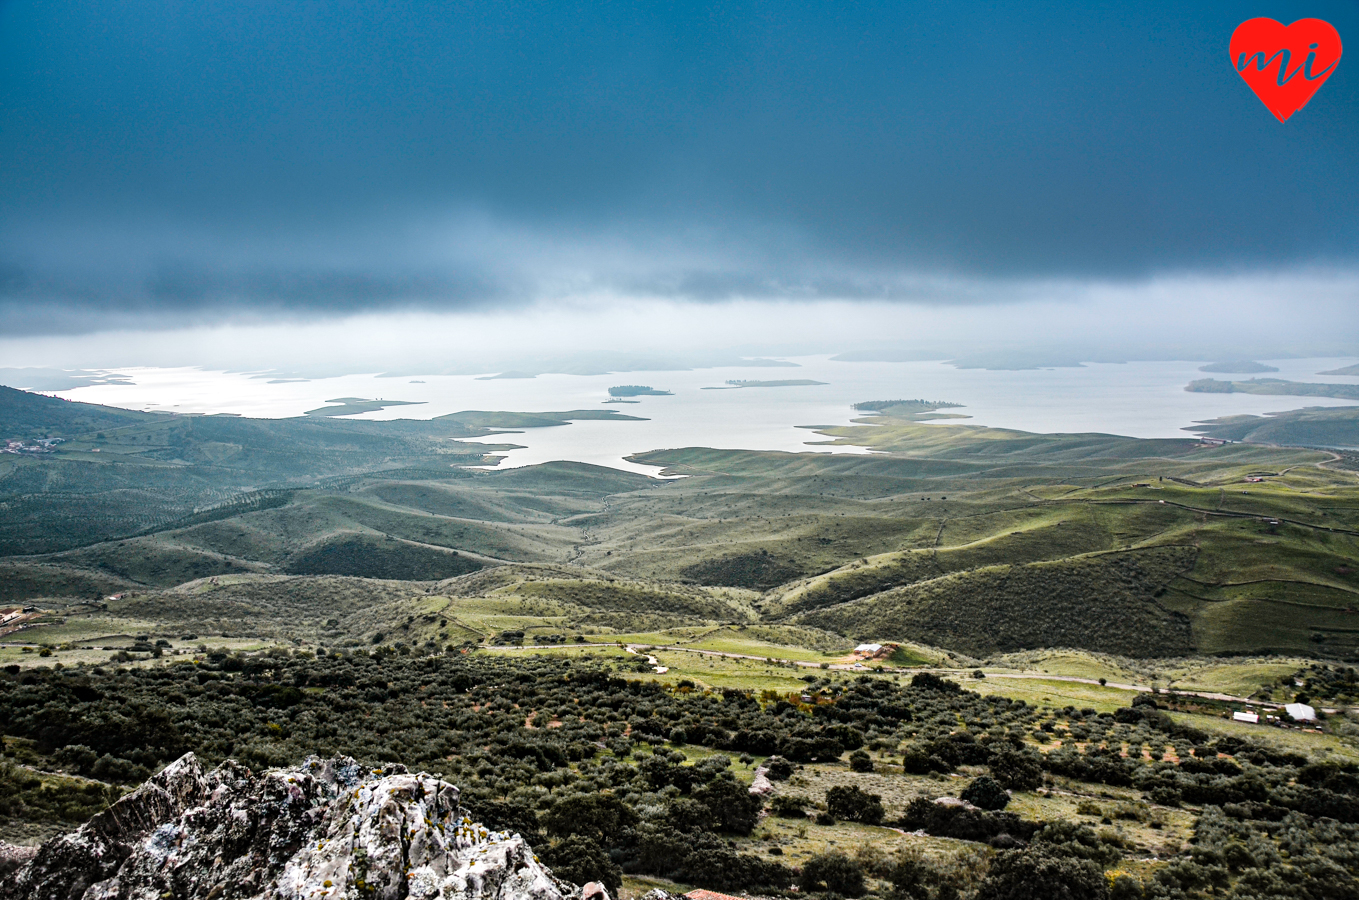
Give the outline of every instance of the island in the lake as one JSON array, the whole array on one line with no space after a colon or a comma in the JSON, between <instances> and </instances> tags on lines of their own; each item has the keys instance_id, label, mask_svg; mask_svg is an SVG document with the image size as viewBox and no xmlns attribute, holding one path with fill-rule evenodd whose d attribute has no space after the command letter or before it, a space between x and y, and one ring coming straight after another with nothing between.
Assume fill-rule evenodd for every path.
<instances>
[{"instance_id":1,"label":"island in the lake","mask_svg":"<svg viewBox=\"0 0 1359 900\"><path fill-rule=\"evenodd\" d=\"M611 397L616 398L643 396L668 396L673 394L669 391L656 389L650 386L636 385L623 385L608 388L608 392Z\"/></svg>"},{"instance_id":2,"label":"island in the lake","mask_svg":"<svg viewBox=\"0 0 1359 900\"><path fill-rule=\"evenodd\" d=\"M731 379L723 386L704 387L703 390L728 390L746 388L762 388L825 385L829 383L808 379L770 380L747 380Z\"/></svg>"},{"instance_id":3,"label":"island in the lake","mask_svg":"<svg viewBox=\"0 0 1359 900\"><path fill-rule=\"evenodd\" d=\"M1340 368L1316 373L1321 375L1336 376L1359 376L1359 364L1356 364Z\"/></svg>"},{"instance_id":4,"label":"island in the lake","mask_svg":"<svg viewBox=\"0 0 1359 900\"><path fill-rule=\"evenodd\" d=\"M1192 382L1185 387L1185 391L1211 393L1245 393L1263 395L1302 396L1314 396L1344 399L1359 400L1359 385L1294 382L1282 379L1251 379L1247 381L1221 381L1214 379L1201 379Z\"/></svg>"},{"instance_id":5,"label":"island in the lake","mask_svg":"<svg viewBox=\"0 0 1359 900\"><path fill-rule=\"evenodd\" d=\"M936 412L941 409L961 408L963 404L941 401L931 401L920 399L906 400L866 401L853 404L855 410L876 413L879 417L923 421L936 419L971 418L961 414ZM870 421L865 419L858 422Z\"/></svg>"},{"instance_id":6,"label":"island in the lake","mask_svg":"<svg viewBox=\"0 0 1359 900\"><path fill-rule=\"evenodd\" d=\"M336 404L306 411L303 415L315 417L331 417L357 415L365 413L379 411L388 407L411 405L422 405L424 401L402 401L374 400L361 398L347 397L326 400L326 404Z\"/></svg>"},{"instance_id":7,"label":"island in the lake","mask_svg":"<svg viewBox=\"0 0 1359 900\"><path fill-rule=\"evenodd\" d=\"M1234 374L1256 374L1279 371L1279 369L1253 360L1232 360L1215 362L1200 367L1199 371L1211 373Z\"/></svg>"}]
</instances>

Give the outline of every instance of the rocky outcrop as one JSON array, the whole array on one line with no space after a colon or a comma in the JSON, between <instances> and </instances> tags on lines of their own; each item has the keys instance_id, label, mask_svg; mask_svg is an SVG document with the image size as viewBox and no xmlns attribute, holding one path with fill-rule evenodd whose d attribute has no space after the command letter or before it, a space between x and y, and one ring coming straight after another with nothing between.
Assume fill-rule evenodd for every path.
<instances>
[{"instance_id":1,"label":"rocky outcrop","mask_svg":"<svg viewBox=\"0 0 1359 900\"><path fill-rule=\"evenodd\" d=\"M764 796L771 794L775 791L775 786L769 779L768 774L769 770L765 767L758 767L755 771L751 786L749 788L749 793L753 795Z\"/></svg>"},{"instance_id":2,"label":"rocky outcrop","mask_svg":"<svg viewBox=\"0 0 1359 900\"><path fill-rule=\"evenodd\" d=\"M575 888L554 879L519 836L490 831L474 822L458 805L459 789L433 777L393 766L374 771L346 758L324 761L312 757L299 767L256 774L230 761L209 772L189 753L73 833L51 840L11 877L0 883L0 900L360 900L562 900L581 896Z\"/></svg>"},{"instance_id":3,"label":"rocky outcrop","mask_svg":"<svg viewBox=\"0 0 1359 900\"><path fill-rule=\"evenodd\" d=\"M0 840L0 879L7 879L19 868L32 859L37 852L37 848L15 845Z\"/></svg>"}]
</instances>

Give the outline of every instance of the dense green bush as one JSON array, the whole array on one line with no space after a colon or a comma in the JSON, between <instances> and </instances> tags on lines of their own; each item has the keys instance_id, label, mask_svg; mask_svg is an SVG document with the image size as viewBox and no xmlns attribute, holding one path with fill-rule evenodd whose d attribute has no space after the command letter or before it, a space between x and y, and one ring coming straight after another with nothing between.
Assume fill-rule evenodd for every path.
<instances>
[{"instance_id":1,"label":"dense green bush","mask_svg":"<svg viewBox=\"0 0 1359 900\"><path fill-rule=\"evenodd\" d=\"M806 810L810 803L805 797L794 795L775 795L770 802L770 810L773 815L785 818L806 818Z\"/></svg>"},{"instance_id":2,"label":"dense green bush","mask_svg":"<svg viewBox=\"0 0 1359 900\"><path fill-rule=\"evenodd\" d=\"M1043 770L1041 759L1037 754L1006 748L992 755L989 761L992 776L999 785L1008 790L1021 791L1030 791L1041 785Z\"/></svg>"},{"instance_id":3,"label":"dense green bush","mask_svg":"<svg viewBox=\"0 0 1359 900\"><path fill-rule=\"evenodd\" d=\"M1076 822L1065 820L1058 820L1047 824L1033 836L1033 847L1043 852L1067 857L1090 860L1104 867L1110 866L1123 856L1116 846L1103 840L1089 827Z\"/></svg>"},{"instance_id":4,"label":"dense green bush","mask_svg":"<svg viewBox=\"0 0 1359 900\"><path fill-rule=\"evenodd\" d=\"M977 895L977 900L1105 900L1108 896L1108 887L1102 868L1087 860L1062 856L1035 849L1024 851L1002 851L993 861Z\"/></svg>"},{"instance_id":5,"label":"dense green bush","mask_svg":"<svg viewBox=\"0 0 1359 900\"><path fill-rule=\"evenodd\" d=\"M1036 823L1028 822L1011 813L969 809L959 804L937 803L926 798L916 798L909 803L899 823L906 830L923 830L930 835L981 842L990 842L1004 835L1017 840L1028 840L1040 826Z\"/></svg>"},{"instance_id":6,"label":"dense green bush","mask_svg":"<svg viewBox=\"0 0 1359 900\"><path fill-rule=\"evenodd\" d=\"M626 829L634 827L639 821L635 812L616 796L611 793L572 794L559 800L542 816L542 823L549 834L564 838L575 836L583 836L598 844L607 844L615 840Z\"/></svg>"},{"instance_id":7,"label":"dense green bush","mask_svg":"<svg viewBox=\"0 0 1359 900\"><path fill-rule=\"evenodd\" d=\"M618 677L615 660L467 655L417 656L381 649L316 657L279 650L255 655L210 652L200 661L137 669L37 668L0 671L0 728L11 758L130 785L188 749L209 763L233 756L252 766L294 764L309 754L349 754L367 763L399 763L439 774L462 787L463 804L490 827L518 832L571 876L610 883L621 873L661 877L718 890L771 892L788 887L794 873L782 863L739 852L728 842L756 826L762 802L734 777L730 758L788 748L807 754L901 745L904 760L930 771L990 766L964 793L977 807L985 782L1031 785L1044 775L1128 786L1159 802L1172 796L1201 807L1189 851L1162 866L1144 886L1148 900L1207 896L1229 890L1253 900L1352 900L1359 855L1359 767L1347 761L1320 762L1237 738L1217 738L1176 725L1174 735L1154 728L1161 720L1141 715L1134 725L1091 710L1042 710L1000 697L984 697L932 676L910 686L868 676L841 683L818 675L805 687L822 698L815 706L733 690L710 692ZM1046 878L1054 891L1075 890L1089 869L1109 865L1125 849L1081 826L1027 821L1009 812L920 800L910 802L897 825L1005 850L1029 844L1019 857L1000 854L986 890L995 898L1027 896L1023 873ZM12 765L0 778L3 814L21 821L80 821L102 805L107 787L29 773ZM882 801L851 782L831 789L819 821L879 821ZM930 870L931 900L971 893L984 867L974 859L962 880ZM1017 738L1059 723L1080 738L1043 756L1024 749ZM1119 753L1124 743L1192 745L1177 761L1142 761ZM788 815L811 804L783 794L769 801L774 814ZM770 757L771 776L792 776L793 763ZM666 742L678 730L689 745L683 753ZM1114 883L1120 900L1137 886ZM890 865L869 874L891 881ZM1301 874L1279 881L1282 866Z\"/></svg>"},{"instance_id":8,"label":"dense green bush","mask_svg":"<svg viewBox=\"0 0 1359 900\"><path fill-rule=\"evenodd\" d=\"M798 877L799 888L803 891L827 891L847 897L860 897L866 890L863 868L859 863L842 852L836 851L814 856L804 864Z\"/></svg>"},{"instance_id":9,"label":"dense green bush","mask_svg":"<svg viewBox=\"0 0 1359 900\"><path fill-rule=\"evenodd\" d=\"M982 775L973 781L960 795L960 799L972 804L983 810L996 811L1004 809L1010 801L1010 795L993 779L986 775Z\"/></svg>"},{"instance_id":10,"label":"dense green bush","mask_svg":"<svg viewBox=\"0 0 1359 900\"><path fill-rule=\"evenodd\" d=\"M686 567L680 572L684 576L705 585L720 585L746 588L762 591L801 577L804 573L795 561L788 559L780 559L770 554L767 549L759 552L715 558Z\"/></svg>"},{"instance_id":11,"label":"dense green bush","mask_svg":"<svg viewBox=\"0 0 1359 900\"><path fill-rule=\"evenodd\" d=\"M578 885L583 885L591 881L601 882L612 896L616 896L622 883L622 870L610 857L607 851L596 841L578 834L573 834L565 838L550 843L538 850L538 854L544 863L552 869L555 876Z\"/></svg>"},{"instance_id":12,"label":"dense green bush","mask_svg":"<svg viewBox=\"0 0 1359 900\"><path fill-rule=\"evenodd\" d=\"M826 794L827 812L836 819L874 825L881 824L885 813L880 796L866 792L856 786L837 785L830 788Z\"/></svg>"}]
</instances>

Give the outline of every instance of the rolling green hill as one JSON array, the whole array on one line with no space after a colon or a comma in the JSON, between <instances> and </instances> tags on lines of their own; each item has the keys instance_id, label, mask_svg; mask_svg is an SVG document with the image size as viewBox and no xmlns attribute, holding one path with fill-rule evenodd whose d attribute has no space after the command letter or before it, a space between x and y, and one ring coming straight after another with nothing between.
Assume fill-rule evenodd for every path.
<instances>
[{"instance_id":1,"label":"rolling green hill","mask_svg":"<svg viewBox=\"0 0 1359 900\"><path fill-rule=\"evenodd\" d=\"M803 863L830 846L857 846L855 862L894 847L930 854L973 853L987 834L948 830L935 794L980 795L948 777L1030 770L1025 783L999 793L1015 819L975 819L994 828L1082 827L1086 843L1129 851L1120 867L1151 885L1218 850L1239 860L1246 844L1211 829L1259 819L1251 848L1274 834L1297 862L1300 807L1330 836L1351 795L1317 793L1316 783L1352 786L1353 713L1328 715L1323 733L1228 722L1243 700L1349 705L1359 661L1359 479L1354 454L1243 443L1062 435L922 424L938 403L871 403L878 414L826 432L829 441L873 447L874 455L678 449L637 457L685 477L669 481L572 462L490 471L471 467L488 449L456 438L556 414L470 413L466 421L370 423L319 418L300 423L160 416L88 433L99 413L77 410L65 443L0 462L0 605L36 605L39 617L0 637L0 688L5 688L2 837L24 837L58 813L73 822L99 806L100 779L133 784L175 753L148 756L148 734L262 767L333 747L362 747L375 764L414 759L458 770L493 810L536 803L554 823L558 801L612 784L622 797L670 796L668 816L691 815L702 793L687 773L736 771L721 797L749 802L756 832L712 845ZM1203 433L1255 442L1332 444L1354 423L1347 409L1204 422ZM796 756L796 776L776 787L775 814L761 820L744 780L771 751ZM851 820L862 803L834 799L860 783L891 810L890 828ZM874 660L852 652L856 642L899 643ZM689 790L654 792L663 773L678 773ZM1265 867L1238 871L1237 885L1260 883ZM963 675L987 697L940 679Z\"/></svg>"},{"instance_id":2,"label":"rolling green hill","mask_svg":"<svg viewBox=\"0 0 1359 900\"><path fill-rule=\"evenodd\" d=\"M231 634L236 638L454 645L522 631L526 642L648 634L658 643L726 625L783 629L818 642L894 640L982 655L1060 646L1132 656L1277 652L1359 659L1359 481L1343 454L1240 443L1212 447L1192 439L1146 441L1100 434L1052 435L917 422L921 404L892 402L851 426L823 430L832 442L873 447L874 455L683 449L640 453L635 459L687 477L668 481L574 462L497 471L465 468L486 450L456 441L471 430L575 414L470 413L432 422L141 416L98 437L74 430L59 452L7 460L0 472L0 600L40 602L67 611L66 635L113 628ZM1266 427L1344 427L1346 410L1306 410L1261 421L1208 423L1254 438ZM128 591L133 597L91 608L91 600Z\"/></svg>"},{"instance_id":3,"label":"rolling green hill","mask_svg":"<svg viewBox=\"0 0 1359 900\"><path fill-rule=\"evenodd\" d=\"M222 507L260 505L261 494L302 485L310 486L382 471L444 481L465 467L494 462L497 445L461 443L458 438L485 436L500 428L561 426L575 419L634 419L611 411L588 410L557 413L460 412L431 420L363 421L318 416L281 419L139 413L66 401L0 387L0 438L62 438L53 453L0 455L0 555L47 553L188 523L204 515L219 519ZM612 475L588 474L576 469L577 485L567 493L599 496L605 485L633 484ZM572 469L557 467L538 477L569 480Z\"/></svg>"},{"instance_id":4,"label":"rolling green hill","mask_svg":"<svg viewBox=\"0 0 1359 900\"><path fill-rule=\"evenodd\" d=\"M38 438L61 437L156 420L156 415L91 404L79 403L32 393L0 385L0 438Z\"/></svg>"},{"instance_id":5,"label":"rolling green hill","mask_svg":"<svg viewBox=\"0 0 1359 900\"><path fill-rule=\"evenodd\" d=\"M1314 407L1268 414L1263 416L1243 415L1223 417L1196 424L1186 429L1208 437L1226 440L1292 446L1359 449L1359 407Z\"/></svg>"},{"instance_id":6,"label":"rolling green hill","mask_svg":"<svg viewBox=\"0 0 1359 900\"><path fill-rule=\"evenodd\" d=\"M482 568L482 563L456 553L386 537L378 538L365 535L337 535L317 543L291 556L284 567L290 574L309 575L344 575L368 578L422 581L436 581L468 573Z\"/></svg>"},{"instance_id":7,"label":"rolling green hill","mask_svg":"<svg viewBox=\"0 0 1359 900\"><path fill-rule=\"evenodd\" d=\"M1195 651L1190 617L1164 607L1155 600L1178 575L1192 566L1196 551L1186 547L1165 547L1104 553L1045 562L983 566L919 582L795 617L792 621L861 639L911 640L960 650L979 657L1019 650L1056 646L1075 647L1127 656L1183 656Z\"/></svg>"}]
</instances>

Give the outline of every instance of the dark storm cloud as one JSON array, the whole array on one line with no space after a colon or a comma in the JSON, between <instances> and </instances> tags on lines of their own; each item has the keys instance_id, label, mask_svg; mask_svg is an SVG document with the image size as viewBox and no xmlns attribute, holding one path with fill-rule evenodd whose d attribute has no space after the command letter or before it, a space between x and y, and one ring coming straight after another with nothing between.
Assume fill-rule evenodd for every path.
<instances>
[{"instance_id":1,"label":"dark storm cloud","mask_svg":"<svg viewBox=\"0 0 1359 900\"><path fill-rule=\"evenodd\" d=\"M154 301L177 305L204 305L245 298L259 302L306 309L330 309L346 312L383 304L406 301L434 300L456 304L496 299L498 289L474 279L461 279L451 275L414 276L376 275L364 272L330 271L259 271L234 276L201 269L169 268L157 272L146 284L147 296Z\"/></svg>"},{"instance_id":2,"label":"dark storm cloud","mask_svg":"<svg viewBox=\"0 0 1359 900\"><path fill-rule=\"evenodd\" d=\"M1172 271L1270 270L1314 264L1353 268L1359 256L1359 104L1354 63L1345 59L1308 107L1280 125L1232 71L1225 52L1232 29L1247 15L1327 18L1346 39L1359 34L1359 9L1351 2L1233 4L594 4L325 2L12 0L0 7L0 315L10 328L69 328L73 316L240 314L241 310L345 310L406 305L460 308L595 290L714 300L732 297L969 298L968 292L919 290L917 279L1125 279ZM54 303L46 318L31 305Z\"/></svg>"}]
</instances>

